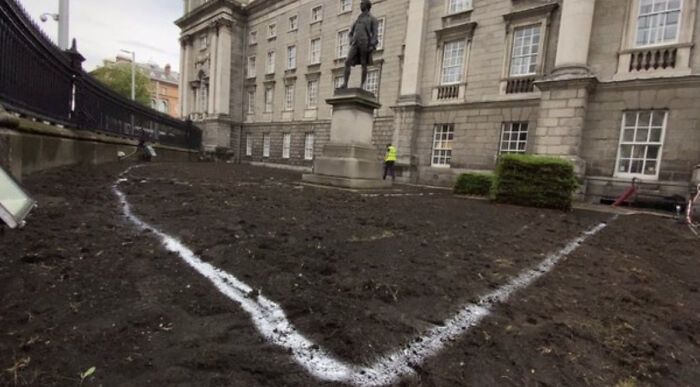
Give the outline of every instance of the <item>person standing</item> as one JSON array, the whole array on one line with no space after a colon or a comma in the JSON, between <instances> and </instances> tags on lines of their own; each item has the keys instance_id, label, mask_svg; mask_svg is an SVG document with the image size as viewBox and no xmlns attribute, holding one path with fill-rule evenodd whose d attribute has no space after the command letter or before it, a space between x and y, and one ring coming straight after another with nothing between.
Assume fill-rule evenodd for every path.
<instances>
[{"instance_id":1,"label":"person standing","mask_svg":"<svg viewBox=\"0 0 700 387\"><path fill-rule=\"evenodd\" d=\"M387 145L386 153L384 161L385 161L383 180L386 180L388 174L390 174L392 178L392 181L395 181L395 165L397 158L397 149L391 144Z\"/></svg>"}]
</instances>

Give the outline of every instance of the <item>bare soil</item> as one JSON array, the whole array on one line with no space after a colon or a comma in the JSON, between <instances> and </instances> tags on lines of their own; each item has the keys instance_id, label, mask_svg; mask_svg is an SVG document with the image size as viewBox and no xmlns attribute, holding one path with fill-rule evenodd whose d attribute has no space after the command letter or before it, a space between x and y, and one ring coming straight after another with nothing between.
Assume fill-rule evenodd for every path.
<instances>
[{"instance_id":1,"label":"bare soil","mask_svg":"<svg viewBox=\"0 0 700 387\"><path fill-rule=\"evenodd\" d=\"M446 191L400 186L390 191L358 193L300 185L298 173L223 164L152 164L133 170L121 186L139 217L181 240L205 260L233 274L282 306L299 331L339 358L354 363L368 363L445 320L466 303L499 286L598 223L611 221L611 215L582 211L568 213L498 205L459 198ZM149 232L139 232L125 218L111 188L127 164L65 168L31 176L23 183L41 204L22 231L0 231L0 385L78 385L80 373L94 366L96 371L83 385L151 385L294 386L331 385L312 378L281 348L265 343L245 313L173 254L167 252ZM534 285L518 293L484 321L400 383L409 386L560 385L650 385L693 386L700 380L700 239L672 220L645 215L619 217Z\"/></svg>"}]
</instances>

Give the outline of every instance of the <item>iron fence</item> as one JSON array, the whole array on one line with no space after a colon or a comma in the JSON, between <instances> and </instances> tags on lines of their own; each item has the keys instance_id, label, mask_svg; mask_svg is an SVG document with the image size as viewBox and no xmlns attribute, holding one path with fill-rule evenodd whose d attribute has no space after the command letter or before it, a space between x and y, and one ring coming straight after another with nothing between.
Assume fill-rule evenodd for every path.
<instances>
[{"instance_id":1,"label":"iron fence","mask_svg":"<svg viewBox=\"0 0 700 387\"><path fill-rule=\"evenodd\" d=\"M130 138L141 138L145 134L152 141L167 145L196 149L201 146L201 131L189 121L179 120L123 97L98 81L82 69L82 57L77 50L75 42L70 50L62 51L48 38L28 16L25 10L14 0L0 0L0 101L7 109L72 128L77 128Z\"/></svg>"}]
</instances>

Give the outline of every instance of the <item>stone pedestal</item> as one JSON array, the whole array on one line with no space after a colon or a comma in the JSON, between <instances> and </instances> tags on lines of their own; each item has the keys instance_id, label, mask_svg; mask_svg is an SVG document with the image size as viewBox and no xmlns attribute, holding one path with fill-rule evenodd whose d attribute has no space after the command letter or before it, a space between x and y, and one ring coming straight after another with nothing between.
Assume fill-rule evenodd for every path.
<instances>
[{"instance_id":1,"label":"stone pedestal","mask_svg":"<svg viewBox=\"0 0 700 387\"><path fill-rule=\"evenodd\" d=\"M303 175L303 181L309 183L356 189L363 189L386 188L391 186L392 182L382 180L383 165L376 148L372 143L372 136L374 121L374 110L381 106L373 95L361 89L345 89L337 90L334 96L326 101L333 107L330 135L330 142L323 147L322 155L314 161L313 173Z\"/></svg>"}]
</instances>

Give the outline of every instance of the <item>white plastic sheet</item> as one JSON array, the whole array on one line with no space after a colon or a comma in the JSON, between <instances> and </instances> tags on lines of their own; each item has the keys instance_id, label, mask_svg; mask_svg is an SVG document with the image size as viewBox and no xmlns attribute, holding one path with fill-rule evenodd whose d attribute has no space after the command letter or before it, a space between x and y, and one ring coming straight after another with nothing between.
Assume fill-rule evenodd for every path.
<instances>
[{"instance_id":1,"label":"white plastic sheet","mask_svg":"<svg viewBox=\"0 0 700 387\"><path fill-rule=\"evenodd\" d=\"M12 229L24 226L24 219L35 205L37 203L30 198L13 178L4 169L0 168L0 219Z\"/></svg>"}]
</instances>

